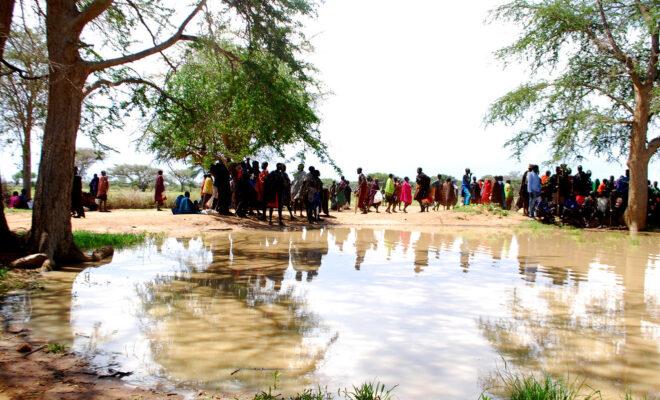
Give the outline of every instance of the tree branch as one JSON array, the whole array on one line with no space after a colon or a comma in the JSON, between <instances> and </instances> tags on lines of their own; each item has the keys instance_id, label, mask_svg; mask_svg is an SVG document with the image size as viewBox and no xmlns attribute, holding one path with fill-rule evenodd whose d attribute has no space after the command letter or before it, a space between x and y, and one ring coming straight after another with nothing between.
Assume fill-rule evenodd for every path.
<instances>
[{"instance_id":1,"label":"tree branch","mask_svg":"<svg viewBox=\"0 0 660 400\"><path fill-rule=\"evenodd\" d=\"M71 22L70 28L75 32L81 32L85 25L91 21L95 19L108 9L112 4L114 0L95 0L82 10L78 14Z\"/></svg>"},{"instance_id":2,"label":"tree branch","mask_svg":"<svg viewBox=\"0 0 660 400\"><path fill-rule=\"evenodd\" d=\"M152 82L141 78L131 77L133 78L127 78L116 81L112 81L105 79L100 79L86 87L83 92L83 96L86 97L96 90L100 89L102 87L115 87L127 84L139 84L148 86L158 91L161 95L189 112L193 111L177 99L173 97L159 86Z\"/></svg>"},{"instance_id":3,"label":"tree branch","mask_svg":"<svg viewBox=\"0 0 660 400\"><path fill-rule=\"evenodd\" d=\"M647 148L649 158L653 156L655 153L660 147L660 136L658 136L651 140L648 144L648 150Z\"/></svg>"},{"instance_id":4,"label":"tree branch","mask_svg":"<svg viewBox=\"0 0 660 400\"><path fill-rule=\"evenodd\" d=\"M48 77L48 75L43 75L35 76L29 75L28 71L20 68L10 63L6 60L3 57L0 62L7 67L11 71L7 72L0 73L0 76L4 76L16 73L23 79L28 80L36 80L43 79Z\"/></svg>"},{"instance_id":5,"label":"tree branch","mask_svg":"<svg viewBox=\"0 0 660 400\"><path fill-rule=\"evenodd\" d=\"M605 96L609 98L617 104L624 108L632 114L634 114L634 109L624 100L596 86L594 86L584 82L581 82L579 85L591 90L596 91Z\"/></svg>"},{"instance_id":6,"label":"tree branch","mask_svg":"<svg viewBox=\"0 0 660 400\"><path fill-rule=\"evenodd\" d=\"M94 72L119 65L130 63L160 52L172 46L181 40L187 40L184 31L191 21L203 7L206 4L207 0L201 0L195 8L181 24L175 33L170 38L159 44L139 52L116 58L95 62L87 62L87 66L89 73Z\"/></svg>"},{"instance_id":7,"label":"tree branch","mask_svg":"<svg viewBox=\"0 0 660 400\"><path fill-rule=\"evenodd\" d=\"M157 46L156 35L152 31L147 23L143 17L142 13L140 11L139 7L131 0L126 0L128 4L136 13L139 20L151 37L153 46ZM160 54L168 65L169 65L172 70L176 71L176 67L168 58L162 51Z\"/></svg>"},{"instance_id":8,"label":"tree branch","mask_svg":"<svg viewBox=\"0 0 660 400\"><path fill-rule=\"evenodd\" d=\"M601 21L603 25L606 36L609 43L609 52L614 55L615 58L626 65L629 74L636 84L640 84L641 82L637 74L636 69L635 60L630 56L624 53L618 45L613 35L605 14L602 3L602 0L596 0L598 7Z\"/></svg>"}]
</instances>

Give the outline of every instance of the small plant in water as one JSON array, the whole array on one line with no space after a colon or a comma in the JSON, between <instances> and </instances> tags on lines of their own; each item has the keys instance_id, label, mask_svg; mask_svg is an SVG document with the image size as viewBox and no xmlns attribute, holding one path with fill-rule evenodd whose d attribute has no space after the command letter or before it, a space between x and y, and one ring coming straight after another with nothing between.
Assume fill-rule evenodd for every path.
<instances>
[{"instance_id":1,"label":"small plant in water","mask_svg":"<svg viewBox=\"0 0 660 400\"><path fill-rule=\"evenodd\" d=\"M59 343L49 343L48 345L47 343L46 351L49 353L57 354L64 353L67 351L67 347L63 344Z\"/></svg>"},{"instance_id":2,"label":"small plant in water","mask_svg":"<svg viewBox=\"0 0 660 400\"><path fill-rule=\"evenodd\" d=\"M344 390L345 397L349 400L388 400L393 398L392 392L396 387L396 385L388 389L387 389L385 385L379 382L368 382L356 387L355 385L351 392Z\"/></svg>"}]
</instances>

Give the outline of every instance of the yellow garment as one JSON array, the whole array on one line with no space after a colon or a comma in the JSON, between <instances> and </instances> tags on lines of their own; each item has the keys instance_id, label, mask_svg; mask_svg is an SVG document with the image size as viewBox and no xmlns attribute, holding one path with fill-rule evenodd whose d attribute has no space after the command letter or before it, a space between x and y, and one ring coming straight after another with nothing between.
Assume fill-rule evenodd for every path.
<instances>
[{"instance_id":1,"label":"yellow garment","mask_svg":"<svg viewBox=\"0 0 660 400\"><path fill-rule=\"evenodd\" d=\"M211 178L209 177L207 177L204 182L203 191L202 189L202 194L212 194L213 192L213 182Z\"/></svg>"}]
</instances>

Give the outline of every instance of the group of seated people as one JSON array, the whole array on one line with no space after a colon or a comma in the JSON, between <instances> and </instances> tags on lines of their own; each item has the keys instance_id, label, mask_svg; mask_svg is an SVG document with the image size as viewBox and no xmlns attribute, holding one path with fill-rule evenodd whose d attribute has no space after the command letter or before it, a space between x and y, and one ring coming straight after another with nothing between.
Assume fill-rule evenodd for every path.
<instances>
[{"instance_id":1,"label":"group of seated people","mask_svg":"<svg viewBox=\"0 0 660 400\"><path fill-rule=\"evenodd\" d=\"M7 204L8 208L21 209L30 209L30 200L27 194L25 189L22 189L20 195L19 195L18 191L14 191L10 197Z\"/></svg>"}]
</instances>

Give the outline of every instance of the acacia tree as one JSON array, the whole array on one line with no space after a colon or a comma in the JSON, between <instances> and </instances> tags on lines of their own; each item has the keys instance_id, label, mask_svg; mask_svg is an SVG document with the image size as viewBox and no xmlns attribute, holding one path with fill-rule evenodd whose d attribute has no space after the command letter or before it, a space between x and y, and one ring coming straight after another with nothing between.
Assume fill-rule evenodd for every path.
<instances>
[{"instance_id":1,"label":"acacia tree","mask_svg":"<svg viewBox=\"0 0 660 400\"><path fill-rule=\"evenodd\" d=\"M155 180L158 169L155 168L148 165L132 164L120 164L109 170L110 176L125 184L129 184L142 191L143 193Z\"/></svg>"},{"instance_id":2,"label":"acacia tree","mask_svg":"<svg viewBox=\"0 0 660 400\"><path fill-rule=\"evenodd\" d=\"M197 49L186 56L186 62L168 80L166 89L170 97L160 97L155 108L155 118L148 131L149 147L163 159L190 159L196 164L208 166L217 159L231 159L238 160L263 150L270 150L282 155L285 145L301 144L310 149L323 160L329 160L326 149L317 130L319 120L314 109L316 94L311 92L314 83L307 76L298 74L282 61L264 52L225 46L231 50L234 57L229 58L210 49Z\"/></svg>"},{"instance_id":3,"label":"acacia tree","mask_svg":"<svg viewBox=\"0 0 660 400\"><path fill-rule=\"evenodd\" d=\"M90 148L80 148L76 149L75 156L75 166L78 166L79 174L84 178L90 167L98 161L102 161L105 157L105 153L103 151Z\"/></svg>"},{"instance_id":4,"label":"acacia tree","mask_svg":"<svg viewBox=\"0 0 660 400\"><path fill-rule=\"evenodd\" d=\"M197 177L200 175L200 169L195 167L188 167L180 169L175 169L170 166L170 179L174 182L180 184L180 191L183 192L186 187L191 187L195 185Z\"/></svg>"},{"instance_id":5,"label":"acacia tree","mask_svg":"<svg viewBox=\"0 0 660 400\"><path fill-rule=\"evenodd\" d=\"M14 12L15 0L5 0L0 2L0 60L4 60L4 53L5 45L10 33L12 17ZM13 246L15 239L10 230L7 223L4 212L4 205L3 190L0 189L0 248ZM0 67L0 73L5 74L4 70ZM1 175L0 173L0 188L2 188Z\"/></svg>"},{"instance_id":6,"label":"acacia tree","mask_svg":"<svg viewBox=\"0 0 660 400\"><path fill-rule=\"evenodd\" d=\"M229 0L207 6L207 0L198 0L179 24L172 27L171 22L179 12L185 12L185 5L159 0L44 0L46 13L45 22L50 66L48 108L35 199L30 239L31 247L35 250L47 253L51 260L76 261L86 258L73 243L69 210L76 137L79 128L84 97L98 89L122 85L145 85L160 90L160 85L141 78L124 66L151 56L161 54L179 42L200 40L197 36L185 32L197 14L206 13L206 28L215 32L222 29L225 36L238 34L252 48L265 50L286 62L295 69L299 63L296 58L297 47L305 42L300 40L300 17L313 14L315 5L309 0L267 0L256 2L249 0ZM145 46L132 35L136 32L144 32L153 42L142 50L135 50L137 46ZM100 33L92 37L83 35L95 30ZM86 83L90 76L96 76L95 82ZM231 27L223 22L231 18ZM167 8L165 2L174 8Z\"/></svg>"},{"instance_id":7,"label":"acacia tree","mask_svg":"<svg viewBox=\"0 0 660 400\"><path fill-rule=\"evenodd\" d=\"M33 130L43 127L46 115L47 79L27 79L16 73L10 73L0 78L0 135L4 135L7 143L17 143L21 152L23 190L31 197L32 174L31 161ZM47 74L47 59L44 39L41 34L27 28L16 32L7 40L8 45L5 54L6 60L23 71L30 77L42 76Z\"/></svg>"},{"instance_id":8,"label":"acacia tree","mask_svg":"<svg viewBox=\"0 0 660 400\"><path fill-rule=\"evenodd\" d=\"M627 155L627 165L630 171L628 206L625 216L626 223L633 233L646 227L648 164L660 146L660 136L651 133L657 126L657 117L660 110L660 75L658 63L660 20L660 8L656 0L598 0L591 2L576 0L514 0L501 6L493 11L493 18L515 23L521 27L521 34L511 45L498 51L496 56L503 60L516 60L529 63L533 77L542 77L524 84L497 100L490 108L486 119L487 123L503 122L513 125L529 115L531 122L506 143L518 157L529 144L550 139L553 161L572 157L580 159L587 150L613 159L620 155Z\"/></svg>"}]
</instances>

